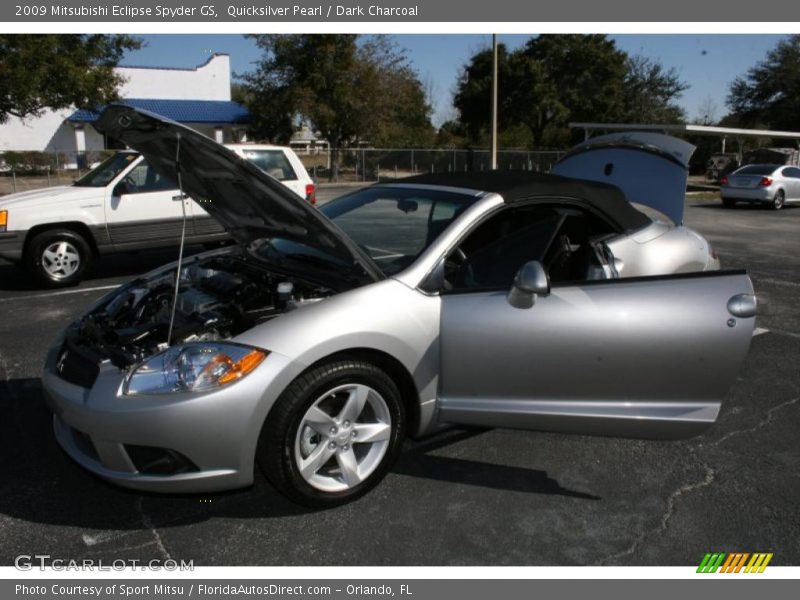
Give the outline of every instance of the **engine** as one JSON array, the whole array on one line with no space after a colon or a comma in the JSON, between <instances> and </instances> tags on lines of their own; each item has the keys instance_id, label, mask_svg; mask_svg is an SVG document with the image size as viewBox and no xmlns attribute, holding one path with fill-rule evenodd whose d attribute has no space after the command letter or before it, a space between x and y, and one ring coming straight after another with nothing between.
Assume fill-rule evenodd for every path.
<instances>
[{"instance_id":1,"label":"engine","mask_svg":"<svg viewBox=\"0 0 800 600\"><path fill-rule=\"evenodd\" d=\"M229 338L306 303L322 299L335 293L331 289L302 280L275 273L240 258L222 255L189 262L182 270L177 300L175 303L175 270L169 271L152 279L135 281L73 326L67 333L67 344L107 359L120 368L135 364L173 344L196 341L210 341Z\"/></svg>"}]
</instances>

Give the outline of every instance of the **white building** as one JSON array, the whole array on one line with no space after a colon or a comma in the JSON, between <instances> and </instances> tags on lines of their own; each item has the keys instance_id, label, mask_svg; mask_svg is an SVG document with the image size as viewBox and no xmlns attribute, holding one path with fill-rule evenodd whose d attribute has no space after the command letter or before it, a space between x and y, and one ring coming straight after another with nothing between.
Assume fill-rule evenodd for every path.
<instances>
[{"instance_id":1,"label":"white building","mask_svg":"<svg viewBox=\"0 0 800 600\"><path fill-rule=\"evenodd\" d=\"M226 54L214 54L205 63L194 68L171 68L120 66L115 69L125 80L120 90L122 102L154 112L197 129L222 143L243 140L249 115L244 107L231 100L231 78L230 57ZM23 120L13 117L0 126L0 151L38 151L62 153L71 161L87 152L119 147L115 140L106 139L90 126L97 116L94 112L71 109L47 111L39 117Z\"/></svg>"}]
</instances>

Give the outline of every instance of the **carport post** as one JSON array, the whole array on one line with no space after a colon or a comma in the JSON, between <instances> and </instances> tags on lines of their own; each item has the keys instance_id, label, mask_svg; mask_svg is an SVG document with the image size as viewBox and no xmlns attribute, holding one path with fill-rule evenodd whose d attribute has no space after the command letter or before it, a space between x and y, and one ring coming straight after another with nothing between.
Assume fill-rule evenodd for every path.
<instances>
[{"instance_id":1,"label":"carport post","mask_svg":"<svg viewBox=\"0 0 800 600\"><path fill-rule=\"evenodd\" d=\"M16 193L17 189L16 182L16 178L15 171L12 167L11 175L12 173L12 185L13 193Z\"/></svg>"},{"instance_id":2,"label":"carport post","mask_svg":"<svg viewBox=\"0 0 800 600\"><path fill-rule=\"evenodd\" d=\"M725 154L726 150L726 136L722 136L722 154Z\"/></svg>"}]
</instances>

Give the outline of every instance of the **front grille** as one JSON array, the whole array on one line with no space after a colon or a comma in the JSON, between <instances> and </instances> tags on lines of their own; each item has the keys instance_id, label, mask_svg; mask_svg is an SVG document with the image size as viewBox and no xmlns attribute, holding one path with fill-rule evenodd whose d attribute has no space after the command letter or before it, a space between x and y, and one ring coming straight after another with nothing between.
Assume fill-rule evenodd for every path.
<instances>
[{"instance_id":1,"label":"front grille","mask_svg":"<svg viewBox=\"0 0 800 600\"><path fill-rule=\"evenodd\" d=\"M56 366L56 373L64 380L84 388L91 388L97 378L100 368L98 360L86 355L82 350L66 341L60 353Z\"/></svg>"}]
</instances>

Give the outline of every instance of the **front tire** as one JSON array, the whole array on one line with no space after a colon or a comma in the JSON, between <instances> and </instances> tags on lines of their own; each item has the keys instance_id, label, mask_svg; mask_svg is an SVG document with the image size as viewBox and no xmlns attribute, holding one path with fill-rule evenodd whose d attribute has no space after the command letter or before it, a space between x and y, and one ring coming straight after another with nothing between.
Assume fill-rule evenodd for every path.
<instances>
[{"instance_id":1,"label":"front tire","mask_svg":"<svg viewBox=\"0 0 800 600\"><path fill-rule=\"evenodd\" d=\"M88 243L80 234L68 229L51 229L35 235L28 244L25 255L25 264L39 282L49 287L62 287L76 284L82 279L91 259L91 250Z\"/></svg>"},{"instance_id":2,"label":"front tire","mask_svg":"<svg viewBox=\"0 0 800 600\"><path fill-rule=\"evenodd\" d=\"M783 208L785 201L785 194L783 190L778 190L775 195L772 202L771 206L773 210L779 210Z\"/></svg>"},{"instance_id":3,"label":"front tire","mask_svg":"<svg viewBox=\"0 0 800 600\"><path fill-rule=\"evenodd\" d=\"M308 371L291 383L276 402L262 429L257 455L259 466L273 486L293 501L316 508L333 507L353 500L368 492L380 482L399 454L405 434L405 415L400 392L390 377L373 364L355 359L340 359L323 364Z\"/></svg>"}]
</instances>

